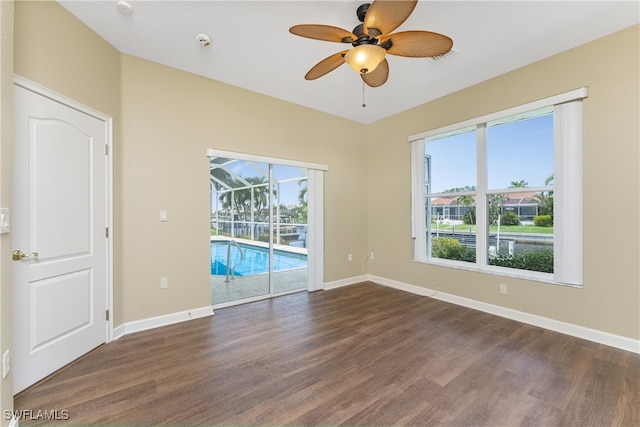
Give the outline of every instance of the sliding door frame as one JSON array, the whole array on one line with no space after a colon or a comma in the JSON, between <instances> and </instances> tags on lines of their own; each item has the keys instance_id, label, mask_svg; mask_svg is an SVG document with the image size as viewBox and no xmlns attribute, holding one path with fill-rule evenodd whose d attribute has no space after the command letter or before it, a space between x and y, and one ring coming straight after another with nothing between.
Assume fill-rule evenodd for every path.
<instances>
[{"instance_id":1,"label":"sliding door frame","mask_svg":"<svg viewBox=\"0 0 640 427\"><path fill-rule=\"evenodd\" d=\"M285 159L212 149L206 149L206 157L224 157L247 161L303 168L307 169L307 180L308 211L307 224L308 228L307 239L308 260L307 291L311 292L324 289L324 172L328 171L328 165ZM272 292L272 280L270 275L270 295ZM270 172L270 187L272 177Z\"/></svg>"}]
</instances>

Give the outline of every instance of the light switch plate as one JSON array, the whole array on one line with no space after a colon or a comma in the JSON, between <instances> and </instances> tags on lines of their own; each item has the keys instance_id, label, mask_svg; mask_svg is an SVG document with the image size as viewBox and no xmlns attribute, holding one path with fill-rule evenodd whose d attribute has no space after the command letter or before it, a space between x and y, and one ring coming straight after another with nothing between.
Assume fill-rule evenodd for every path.
<instances>
[{"instance_id":1,"label":"light switch plate","mask_svg":"<svg viewBox=\"0 0 640 427\"><path fill-rule=\"evenodd\" d=\"M10 371L10 350L6 350L2 357L2 378L6 378L8 375Z\"/></svg>"},{"instance_id":2,"label":"light switch plate","mask_svg":"<svg viewBox=\"0 0 640 427\"><path fill-rule=\"evenodd\" d=\"M7 233L9 233L10 229L10 210L7 208L0 208L0 234Z\"/></svg>"},{"instance_id":3,"label":"light switch plate","mask_svg":"<svg viewBox=\"0 0 640 427\"><path fill-rule=\"evenodd\" d=\"M163 222L167 222L168 220L168 214L167 210L160 210L160 221Z\"/></svg>"}]
</instances>

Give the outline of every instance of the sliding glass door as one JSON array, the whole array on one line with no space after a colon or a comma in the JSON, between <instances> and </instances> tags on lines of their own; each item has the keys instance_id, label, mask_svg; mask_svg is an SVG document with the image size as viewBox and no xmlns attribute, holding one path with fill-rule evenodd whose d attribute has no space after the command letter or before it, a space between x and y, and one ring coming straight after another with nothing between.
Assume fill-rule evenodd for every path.
<instances>
[{"instance_id":1,"label":"sliding glass door","mask_svg":"<svg viewBox=\"0 0 640 427\"><path fill-rule=\"evenodd\" d=\"M244 159L210 154L211 210L211 304L218 307L265 298L286 293L302 291L308 288L307 264L308 260L307 241L308 235L307 212L307 168L249 159Z\"/></svg>"},{"instance_id":2,"label":"sliding glass door","mask_svg":"<svg viewBox=\"0 0 640 427\"><path fill-rule=\"evenodd\" d=\"M278 294L307 289L307 269L308 253L306 244L308 231L307 218L307 169L280 165L272 165L273 198L272 229L274 233L272 249L273 253L272 264L273 294Z\"/></svg>"}]
</instances>

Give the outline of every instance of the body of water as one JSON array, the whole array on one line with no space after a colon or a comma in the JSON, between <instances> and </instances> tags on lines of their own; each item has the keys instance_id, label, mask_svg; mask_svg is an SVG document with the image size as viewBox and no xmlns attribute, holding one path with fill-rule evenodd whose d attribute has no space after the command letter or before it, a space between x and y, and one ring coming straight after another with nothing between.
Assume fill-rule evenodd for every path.
<instances>
[{"instance_id":1,"label":"body of water","mask_svg":"<svg viewBox=\"0 0 640 427\"><path fill-rule=\"evenodd\" d=\"M235 267L235 276L242 276L267 273L269 270L269 252L267 248L245 244L238 244L239 248L235 245L231 245L229 260L229 273L231 273L231 268ZM307 267L307 255L274 249L273 254L273 271L282 271ZM229 245L227 241L211 241L211 275L227 275L227 257Z\"/></svg>"}]
</instances>

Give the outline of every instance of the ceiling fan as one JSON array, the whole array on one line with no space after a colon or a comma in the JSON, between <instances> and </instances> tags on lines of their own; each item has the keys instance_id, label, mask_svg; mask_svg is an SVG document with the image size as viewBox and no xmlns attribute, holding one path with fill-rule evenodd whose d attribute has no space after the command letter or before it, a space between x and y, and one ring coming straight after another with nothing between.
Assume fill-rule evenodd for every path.
<instances>
[{"instance_id":1,"label":"ceiling fan","mask_svg":"<svg viewBox=\"0 0 640 427\"><path fill-rule=\"evenodd\" d=\"M365 83L371 87L379 87L388 80L389 66L385 56L388 54L406 57L430 57L442 55L450 51L453 45L452 38L433 32L416 30L391 33L397 28L410 16L417 4L418 0L410 1L375 0L371 3L365 3L357 8L356 14L361 23L352 32L333 26L318 24L302 24L293 26L289 30L292 34L312 39L351 44L353 48L336 53L320 61L305 74L305 80L314 80L327 74L346 62L360 75Z\"/></svg>"}]
</instances>

